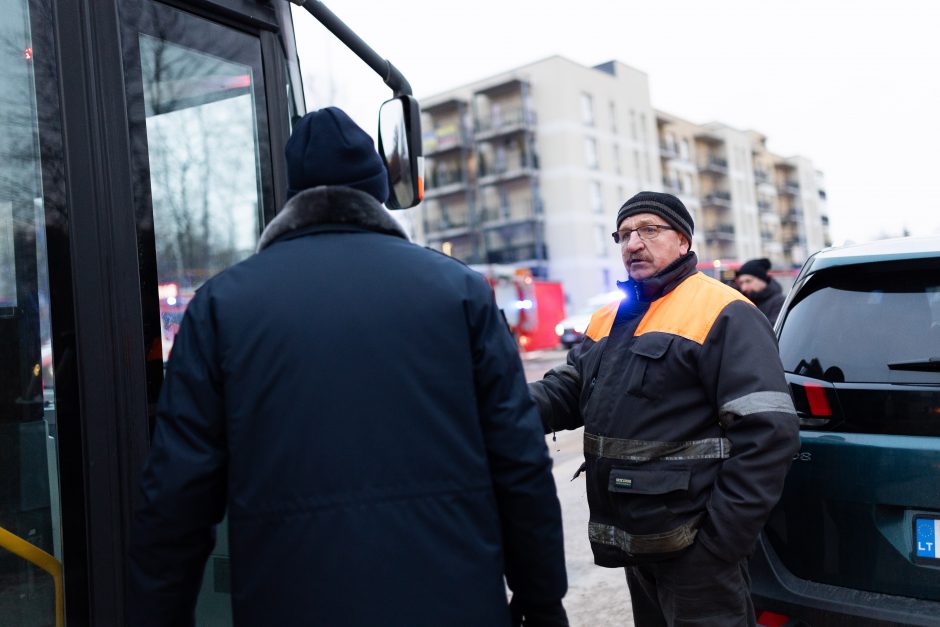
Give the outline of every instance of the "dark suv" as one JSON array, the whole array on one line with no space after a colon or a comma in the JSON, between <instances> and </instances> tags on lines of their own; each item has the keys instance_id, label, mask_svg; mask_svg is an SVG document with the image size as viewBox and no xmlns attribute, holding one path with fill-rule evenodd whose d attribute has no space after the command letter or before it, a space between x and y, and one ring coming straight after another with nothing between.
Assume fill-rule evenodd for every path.
<instances>
[{"instance_id":1,"label":"dark suv","mask_svg":"<svg viewBox=\"0 0 940 627\"><path fill-rule=\"evenodd\" d=\"M754 597L761 623L769 625L940 625L940 338L940 237L890 240L823 251L808 260L796 280L776 324L780 353L801 422L801 449L794 460L781 501L772 514L751 563Z\"/></svg>"}]
</instances>

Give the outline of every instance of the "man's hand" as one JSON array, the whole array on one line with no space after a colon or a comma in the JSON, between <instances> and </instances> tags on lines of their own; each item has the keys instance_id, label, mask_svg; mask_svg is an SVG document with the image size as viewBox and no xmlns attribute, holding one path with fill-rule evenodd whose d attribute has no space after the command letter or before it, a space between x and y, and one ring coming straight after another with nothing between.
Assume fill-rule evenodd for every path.
<instances>
[{"instance_id":1,"label":"man's hand","mask_svg":"<svg viewBox=\"0 0 940 627\"><path fill-rule=\"evenodd\" d=\"M546 605L542 604L538 605L529 604L514 595L510 603L510 609L513 627L569 627L567 615L561 601Z\"/></svg>"}]
</instances>

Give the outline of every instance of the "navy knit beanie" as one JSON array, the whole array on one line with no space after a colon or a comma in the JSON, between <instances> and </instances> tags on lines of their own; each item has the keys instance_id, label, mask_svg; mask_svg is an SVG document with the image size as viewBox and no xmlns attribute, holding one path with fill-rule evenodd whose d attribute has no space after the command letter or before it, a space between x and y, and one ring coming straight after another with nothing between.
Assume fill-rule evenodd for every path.
<instances>
[{"instance_id":1,"label":"navy knit beanie","mask_svg":"<svg viewBox=\"0 0 940 627\"><path fill-rule=\"evenodd\" d=\"M763 258L750 260L745 263L736 271L735 276L746 275L753 276L765 282L769 282L770 278L768 273L771 268L771 263L769 259Z\"/></svg>"},{"instance_id":2,"label":"navy knit beanie","mask_svg":"<svg viewBox=\"0 0 940 627\"><path fill-rule=\"evenodd\" d=\"M376 151L371 137L363 130L340 108L328 107L307 114L297 123L285 147L288 181L288 198L309 188L327 185L351 187L368 193L383 204L388 198L388 177L383 161Z\"/></svg>"},{"instance_id":3,"label":"navy knit beanie","mask_svg":"<svg viewBox=\"0 0 940 627\"><path fill-rule=\"evenodd\" d=\"M687 237L691 245L694 228L693 219L680 199L670 194L657 192L642 191L627 200L619 210L617 215L615 228L618 228L624 219L632 215L643 213L652 213L661 217L672 226Z\"/></svg>"}]
</instances>

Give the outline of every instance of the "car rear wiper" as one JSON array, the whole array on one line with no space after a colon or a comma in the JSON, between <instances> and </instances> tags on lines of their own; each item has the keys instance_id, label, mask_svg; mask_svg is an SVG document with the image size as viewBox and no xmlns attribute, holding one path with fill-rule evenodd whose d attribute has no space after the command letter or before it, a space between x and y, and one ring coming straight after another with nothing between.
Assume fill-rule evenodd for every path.
<instances>
[{"instance_id":1,"label":"car rear wiper","mask_svg":"<svg viewBox=\"0 0 940 627\"><path fill-rule=\"evenodd\" d=\"M919 371L940 371L940 357L930 357L922 360L918 360L897 362L887 364L888 368L892 370Z\"/></svg>"}]
</instances>

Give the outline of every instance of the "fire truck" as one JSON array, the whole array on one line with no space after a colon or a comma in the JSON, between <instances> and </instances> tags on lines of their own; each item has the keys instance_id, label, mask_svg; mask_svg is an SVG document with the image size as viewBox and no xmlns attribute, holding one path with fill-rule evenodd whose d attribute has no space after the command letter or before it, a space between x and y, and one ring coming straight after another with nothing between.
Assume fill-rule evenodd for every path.
<instances>
[{"instance_id":1,"label":"fire truck","mask_svg":"<svg viewBox=\"0 0 940 627\"><path fill-rule=\"evenodd\" d=\"M495 299L521 351L526 352L556 348L559 340L554 327L565 318L564 294L562 284L558 282L536 279L530 269L492 264L492 265L470 266L484 275L494 290Z\"/></svg>"}]
</instances>

